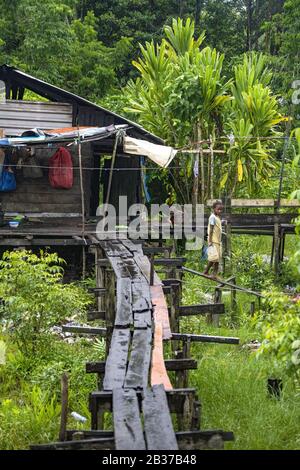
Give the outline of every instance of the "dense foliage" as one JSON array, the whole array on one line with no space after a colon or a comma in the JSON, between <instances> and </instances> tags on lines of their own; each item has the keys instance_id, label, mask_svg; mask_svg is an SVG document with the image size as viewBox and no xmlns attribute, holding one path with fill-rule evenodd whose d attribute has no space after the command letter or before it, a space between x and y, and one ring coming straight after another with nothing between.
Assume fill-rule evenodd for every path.
<instances>
[{"instance_id":1,"label":"dense foliage","mask_svg":"<svg viewBox=\"0 0 300 470\"><path fill-rule=\"evenodd\" d=\"M39 256L30 252L31 251L16 251L6 252L0 262L0 297L2 301L0 308L0 320L3 328L12 334L20 350L27 356L38 353L42 354L52 341L51 327L61 324L71 315L80 312L84 312L87 306L91 302L89 296L80 288L71 284L62 284L63 273L62 260L55 254L41 252Z\"/></svg>"}]
</instances>

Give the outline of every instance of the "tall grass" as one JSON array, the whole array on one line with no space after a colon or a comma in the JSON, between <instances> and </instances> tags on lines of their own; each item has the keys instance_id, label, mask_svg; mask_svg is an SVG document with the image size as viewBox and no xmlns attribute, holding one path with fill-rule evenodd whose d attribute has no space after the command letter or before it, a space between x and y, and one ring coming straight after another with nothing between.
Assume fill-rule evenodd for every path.
<instances>
[{"instance_id":1,"label":"tall grass","mask_svg":"<svg viewBox=\"0 0 300 470\"><path fill-rule=\"evenodd\" d=\"M231 312L230 292L223 296L226 314L221 316L220 329L208 324L204 317L194 317L182 318L180 324L182 332L235 336L240 337L240 345L204 344L193 344L191 353L192 357L198 360L198 369L190 373L190 385L196 387L202 406L201 429L221 429L234 432L235 441L226 444L226 449L248 450L265 449L300 449L300 393L289 376L282 376L283 388L280 400L270 396L267 389L267 379L275 373L271 359L259 358L246 346L251 340L260 339L252 326L249 314L250 302L255 298L241 292L237 294L238 305L236 312ZM209 302L209 296L213 295L215 284L202 278L185 274L183 286L183 302L188 305ZM262 255L271 254L271 237L254 237L246 242L247 248ZM199 253L188 254L188 264L196 269L202 270L204 266L200 261ZM244 242L244 237L233 237L233 250L240 248ZM293 238L289 237L287 245L287 254L292 252ZM242 278L242 273L238 273L238 280Z\"/></svg>"}]
</instances>

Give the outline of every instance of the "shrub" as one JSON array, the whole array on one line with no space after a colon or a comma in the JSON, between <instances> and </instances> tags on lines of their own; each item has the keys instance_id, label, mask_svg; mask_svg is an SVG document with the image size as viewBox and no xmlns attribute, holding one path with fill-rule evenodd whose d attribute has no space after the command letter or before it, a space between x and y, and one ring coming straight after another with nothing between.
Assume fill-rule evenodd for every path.
<instances>
[{"instance_id":1,"label":"shrub","mask_svg":"<svg viewBox=\"0 0 300 470\"><path fill-rule=\"evenodd\" d=\"M250 246L244 243L241 243L240 247L233 252L234 270L239 279L239 283L254 290L259 291L270 286L274 281L274 276L270 268L270 263L266 255L264 256L253 252Z\"/></svg>"},{"instance_id":2,"label":"shrub","mask_svg":"<svg viewBox=\"0 0 300 470\"><path fill-rule=\"evenodd\" d=\"M294 375L299 381L300 377L300 301L297 296L293 299L288 296L275 291L266 293L268 298L264 301L265 313L260 312L254 317L254 321L264 338L262 344L258 351L257 355L268 355L273 358L275 367Z\"/></svg>"},{"instance_id":3,"label":"shrub","mask_svg":"<svg viewBox=\"0 0 300 470\"><path fill-rule=\"evenodd\" d=\"M64 321L66 317L83 311L91 302L91 297L81 288L72 284L66 285L62 283L63 271L62 265L64 261L54 254L41 251L39 255L34 254L29 250L5 252L0 263L0 297L2 301L0 308L0 320L3 326L14 339L22 352L27 355L32 355L38 352L41 353L51 346L52 338L50 334L50 328Z\"/></svg>"}]
</instances>

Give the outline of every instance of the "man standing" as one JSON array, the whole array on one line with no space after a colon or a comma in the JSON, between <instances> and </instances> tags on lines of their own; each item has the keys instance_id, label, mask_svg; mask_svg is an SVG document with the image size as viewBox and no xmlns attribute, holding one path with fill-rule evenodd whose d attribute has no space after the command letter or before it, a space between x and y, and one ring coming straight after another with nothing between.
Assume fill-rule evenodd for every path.
<instances>
[{"instance_id":1,"label":"man standing","mask_svg":"<svg viewBox=\"0 0 300 470\"><path fill-rule=\"evenodd\" d=\"M219 263L221 262L222 254L222 223L220 217L223 209L222 202L218 200L214 201L214 202L212 207L213 211L209 218L208 225L208 264L206 269L204 272L205 275L209 275L210 269L213 268L213 277L217 277L218 272L219 268Z\"/></svg>"}]
</instances>

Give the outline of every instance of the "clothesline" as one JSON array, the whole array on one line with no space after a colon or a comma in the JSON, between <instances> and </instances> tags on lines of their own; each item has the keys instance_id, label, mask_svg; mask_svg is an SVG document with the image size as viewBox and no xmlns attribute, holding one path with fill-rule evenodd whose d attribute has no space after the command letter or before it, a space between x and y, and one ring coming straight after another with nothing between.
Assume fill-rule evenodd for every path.
<instances>
[{"instance_id":1,"label":"clothesline","mask_svg":"<svg viewBox=\"0 0 300 470\"><path fill-rule=\"evenodd\" d=\"M81 170L92 171L98 170L103 171L141 171L142 167L145 171L156 171L160 169L158 166L152 167L141 166L141 167L119 167L111 169L112 168L96 167L81 167L83 169ZM33 168L50 169L51 167L47 165L40 165L36 164L32 165L16 164L8 164L7 167L11 168L15 168L21 170L24 168ZM170 166L164 169L166 170L175 170L186 169L186 166ZM80 167L81 166L73 166L73 170L80 170ZM70 167L59 167L62 169L67 169Z\"/></svg>"}]
</instances>

